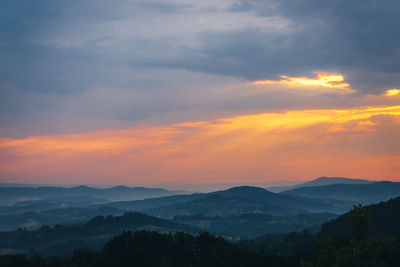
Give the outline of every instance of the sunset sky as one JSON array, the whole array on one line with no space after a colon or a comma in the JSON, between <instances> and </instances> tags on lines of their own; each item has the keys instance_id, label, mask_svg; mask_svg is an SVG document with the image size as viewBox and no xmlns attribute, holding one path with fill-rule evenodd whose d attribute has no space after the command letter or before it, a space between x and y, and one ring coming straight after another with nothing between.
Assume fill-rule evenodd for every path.
<instances>
[{"instance_id":1,"label":"sunset sky","mask_svg":"<svg viewBox=\"0 0 400 267\"><path fill-rule=\"evenodd\" d=\"M321 176L333 176L400 181L400 21L399 16L400 0L326 1L311 0L195 1L190 0L140 1L116 0L27 1L3 0L0 7L0 183L71 184L106 184L233 183L308 180Z\"/></svg>"}]
</instances>

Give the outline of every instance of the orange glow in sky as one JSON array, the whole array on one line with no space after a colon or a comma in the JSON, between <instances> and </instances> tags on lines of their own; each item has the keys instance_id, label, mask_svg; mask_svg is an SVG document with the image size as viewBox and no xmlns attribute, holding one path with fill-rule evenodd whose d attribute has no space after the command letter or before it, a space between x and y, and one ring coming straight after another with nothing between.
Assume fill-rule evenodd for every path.
<instances>
[{"instance_id":1,"label":"orange glow in sky","mask_svg":"<svg viewBox=\"0 0 400 267\"><path fill-rule=\"evenodd\" d=\"M21 181L77 183L123 183L127 184L167 182L248 182L288 179L308 179L324 175L381 179L399 179L400 166L400 106L388 106L386 107L368 107L353 109L294 110L280 113L273 112L224 118L213 121L192 122L162 126L144 126L127 129L93 131L75 134L36 136L18 139L0 138L0 152L2 156L0 163L0 177L11 177L14 182Z\"/></svg>"},{"instance_id":2,"label":"orange glow in sky","mask_svg":"<svg viewBox=\"0 0 400 267\"><path fill-rule=\"evenodd\" d=\"M386 96L392 96L399 95L400 93L400 89L389 89L391 90L387 90L385 93Z\"/></svg>"},{"instance_id":3,"label":"orange glow in sky","mask_svg":"<svg viewBox=\"0 0 400 267\"><path fill-rule=\"evenodd\" d=\"M282 79L278 81L270 80L261 80L253 82L253 84L272 84L279 83L291 85L296 86L316 86L320 87L339 88L348 88L349 84L344 81L343 75L337 74L324 74L320 73L322 74L317 74L316 78L300 77L291 77L283 75L280 76Z\"/></svg>"}]
</instances>

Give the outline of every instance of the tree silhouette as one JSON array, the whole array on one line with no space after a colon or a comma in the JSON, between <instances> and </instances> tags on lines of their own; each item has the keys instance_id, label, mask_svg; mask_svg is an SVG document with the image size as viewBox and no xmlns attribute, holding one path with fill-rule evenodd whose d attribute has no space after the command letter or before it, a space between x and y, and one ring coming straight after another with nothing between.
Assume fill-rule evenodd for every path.
<instances>
[{"instance_id":1,"label":"tree silhouette","mask_svg":"<svg viewBox=\"0 0 400 267\"><path fill-rule=\"evenodd\" d=\"M372 229L371 217L371 213L364 207L360 204L358 206L354 204L352 212L348 215L350 219L352 224L353 236L356 239L360 240L364 240L367 236L367 235Z\"/></svg>"}]
</instances>

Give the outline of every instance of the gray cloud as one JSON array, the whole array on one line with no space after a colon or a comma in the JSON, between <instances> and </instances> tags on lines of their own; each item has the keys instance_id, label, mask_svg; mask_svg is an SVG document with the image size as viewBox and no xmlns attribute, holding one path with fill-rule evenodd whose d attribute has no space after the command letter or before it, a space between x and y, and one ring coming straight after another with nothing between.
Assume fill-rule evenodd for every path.
<instances>
[{"instance_id":1,"label":"gray cloud","mask_svg":"<svg viewBox=\"0 0 400 267\"><path fill-rule=\"evenodd\" d=\"M7 0L0 2L0 123L7 128L30 121L27 134L36 132L35 123L44 129L51 130L57 117L67 113L71 116L64 128L74 128L74 117L92 117L98 126L103 121L109 125L109 121L135 121L149 118L153 115L188 111L193 113L242 109L295 106L296 99L278 99L271 95L239 97L227 94L218 95L218 88L230 86L239 81L277 78L281 75L311 75L315 71L327 71L343 73L354 88L358 89L359 94L380 94L386 89L400 87L400 21L398 17L400 6L399 1L348 1L340 0L325 2L314 0L291 1L287 0L219 1L142 1L119 0L115 1L23 1ZM299 98L298 103L310 103ZM46 119L50 121L46 124L42 123ZM57 129L64 129L58 124Z\"/></svg>"},{"instance_id":2,"label":"gray cloud","mask_svg":"<svg viewBox=\"0 0 400 267\"><path fill-rule=\"evenodd\" d=\"M400 9L400 2L391 0L379 1L370 0L362 1L350 1L339 0L324 2L312 0L290 1L257 1L252 1L253 13L261 16L270 15L271 7L279 14L293 20L295 24L300 26L302 30L296 32L288 42L289 46L284 48L295 62L304 63L303 69L311 70L316 69L333 68L348 74L350 81L360 89L370 93L379 93L384 89L379 85L390 72L392 80L385 82L385 87L398 87L400 82L400 50L398 44L400 40L400 21L397 16ZM362 71L366 71L364 77L359 77ZM352 77L353 72L358 74ZM301 55L296 58L295 54ZM289 65L294 62L287 62Z\"/></svg>"}]
</instances>

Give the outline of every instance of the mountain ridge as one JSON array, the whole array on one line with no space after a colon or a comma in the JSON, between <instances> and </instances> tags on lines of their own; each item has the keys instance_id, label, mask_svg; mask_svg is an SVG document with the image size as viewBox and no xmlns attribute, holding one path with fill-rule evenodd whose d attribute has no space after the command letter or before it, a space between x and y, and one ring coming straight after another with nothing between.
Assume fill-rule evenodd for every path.
<instances>
[{"instance_id":1,"label":"mountain ridge","mask_svg":"<svg viewBox=\"0 0 400 267\"><path fill-rule=\"evenodd\" d=\"M143 199L153 197L157 197L180 194L185 194L185 191L178 191L168 190L161 188L131 187L123 186L121 185L108 188L96 188L83 185L71 187L45 186L35 187L0 187L0 205L4 206L8 205L12 205L19 202L27 200L38 200L47 198L62 197L68 197L72 198L78 196L82 196L106 199L110 201L133 200Z\"/></svg>"},{"instance_id":2,"label":"mountain ridge","mask_svg":"<svg viewBox=\"0 0 400 267\"><path fill-rule=\"evenodd\" d=\"M277 193L303 187L322 186L334 184L367 184L376 182L378 181L374 181L365 179L358 179L342 177L328 177L322 176L307 182L302 183L290 186L285 186L269 187L265 189L272 191L271 192Z\"/></svg>"},{"instance_id":3,"label":"mountain ridge","mask_svg":"<svg viewBox=\"0 0 400 267\"><path fill-rule=\"evenodd\" d=\"M324 186L302 187L281 192L280 194L292 195L320 199L337 199L345 201L353 201L355 205L360 203L365 204L370 204L388 200L392 198L400 195L400 182L381 181L383 182L378 182L366 184L333 184Z\"/></svg>"},{"instance_id":4,"label":"mountain ridge","mask_svg":"<svg viewBox=\"0 0 400 267\"><path fill-rule=\"evenodd\" d=\"M319 200L270 192L263 188L247 186L242 186L205 194L197 194L195 199L191 199L188 201L182 201L152 208L143 209L142 211L152 215L167 218L171 218L175 216L187 215L191 215L200 213L213 216L217 215L224 216L235 214L248 213L268 213L277 215L282 214L293 214L305 212L327 212L338 213L346 211L351 208L351 204L340 201L334 201ZM121 208L119 205L113 207Z\"/></svg>"}]
</instances>

